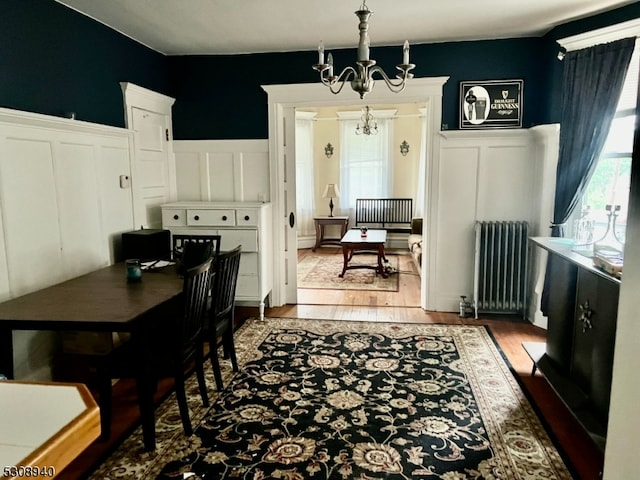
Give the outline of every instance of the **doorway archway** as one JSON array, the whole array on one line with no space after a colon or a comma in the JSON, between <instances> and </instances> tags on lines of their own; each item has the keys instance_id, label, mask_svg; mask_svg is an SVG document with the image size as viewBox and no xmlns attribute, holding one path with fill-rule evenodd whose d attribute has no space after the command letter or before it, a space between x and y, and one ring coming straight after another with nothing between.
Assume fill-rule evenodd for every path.
<instances>
[{"instance_id":1,"label":"doorway archway","mask_svg":"<svg viewBox=\"0 0 640 480\"><path fill-rule=\"evenodd\" d=\"M268 93L270 179L271 197L274 209L274 285L271 299L272 307L297 302L295 271L297 258L295 219L295 167L295 108L354 105L353 93L349 90L337 95L331 95L321 83L309 84L267 85L261 87ZM448 77L413 78L402 93L397 94L383 88L371 92L367 97L368 102L380 104L409 103L424 103L427 120L426 124L427 162L424 198L415 201L422 201L425 214L425 226L423 234L423 256L426 260L421 278L421 307L428 310L433 308L433 287L429 281L435 266L434 252L431 247L432 239L436 238L435 206L432 200L437 198L436 170L439 162L439 135L442 112L442 88Z\"/></svg>"}]
</instances>

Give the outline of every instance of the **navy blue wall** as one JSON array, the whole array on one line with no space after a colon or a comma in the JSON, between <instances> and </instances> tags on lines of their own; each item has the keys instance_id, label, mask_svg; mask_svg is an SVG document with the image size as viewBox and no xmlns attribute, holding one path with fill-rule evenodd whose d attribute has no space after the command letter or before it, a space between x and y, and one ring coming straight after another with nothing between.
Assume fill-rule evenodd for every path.
<instances>
[{"instance_id":1,"label":"navy blue wall","mask_svg":"<svg viewBox=\"0 0 640 480\"><path fill-rule=\"evenodd\" d=\"M317 82L319 77L310 67L317 59L317 51L289 53L235 56L169 57L172 88L177 98L174 110L174 133L177 139L218 139L267 138L267 97L259 85ZM524 79L523 127L559 122L562 73L562 63L557 58L558 49L557 39L640 17L640 2L616 10L556 27L544 37L485 41L411 45L411 59L417 66L414 71L415 77L450 76L443 90L442 129L457 129L459 120L459 81L475 80ZM388 73L396 71L394 67L400 57L401 47L374 47L371 55ZM352 65L356 57L355 49L333 51L336 68ZM361 102L354 92L354 105ZM242 112L251 112L246 117Z\"/></svg>"},{"instance_id":2,"label":"navy blue wall","mask_svg":"<svg viewBox=\"0 0 640 480\"><path fill-rule=\"evenodd\" d=\"M174 108L174 136L183 139L218 139L267 138L267 96L260 85L318 82L318 74L310 67L318 59L315 51L234 56L185 56L169 58L172 87L177 99ZM411 60L417 65L414 71L415 77L451 76L444 88L443 109L443 128L455 129L458 125L458 108L459 84L460 80L525 79L524 127L544 122L545 116L535 99L540 97L540 89L546 86L545 70L538 67L545 42L539 38L520 39L416 45L411 47ZM398 47L372 47L372 57L390 74L395 71L395 66L401 59L402 49ZM336 69L353 64L356 57L356 49L333 50ZM347 86L341 96L352 94L354 104L366 104ZM386 88L381 82L376 88Z\"/></svg>"},{"instance_id":3,"label":"navy blue wall","mask_svg":"<svg viewBox=\"0 0 640 480\"><path fill-rule=\"evenodd\" d=\"M0 106L14 109L59 116L71 111L76 112L77 119L120 127L124 126L123 98L119 82L126 81L169 95L169 83L166 57L90 19L51 0L0 0Z\"/></svg>"},{"instance_id":4,"label":"navy blue wall","mask_svg":"<svg viewBox=\"0 0 640 480\"><path fill-rule=\"evenodd\" d=\"M0 106L16 109L61 116L70 111L77 112L77 119L117 126L124 126L123 105L119 82L128 81L176 98L174 109L174 135L176 139L235 139L268 138L266 95L260 85L317 82L319 77L311 68L317 57L316 51L232 56L189 56L165 57L51 0L0 0ZM416 77L450 76L444 88L443 107L443 129L458 129L458 83L463 80L524 79L524 127L558 122L562 65L556 58L558 48L556 39L627 20L640 17L640 1L632 5L603 14L557 27L544 37L487 41L413 45L411 51ZM401 47L377 47L373 45L372 56L388 72L392 72L401 55ZM337 68L354 63L355 49L333 51ZM354 105L361 102L354 92Z\"/></svg>"}]
</instances>

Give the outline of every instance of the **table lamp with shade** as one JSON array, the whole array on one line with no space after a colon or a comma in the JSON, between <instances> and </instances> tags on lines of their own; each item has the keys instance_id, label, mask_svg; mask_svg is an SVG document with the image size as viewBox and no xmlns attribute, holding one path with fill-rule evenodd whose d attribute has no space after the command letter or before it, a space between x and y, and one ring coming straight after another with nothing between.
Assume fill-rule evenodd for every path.
<instances>
[{"instance_id":1,"label":"table lamp with shade","mask_svg":"<svg viewBox=\"0 0 640 480\"><path fill-rule=\"evenodd\" d=\"M330 183L326 185L323 195L323 198L330 198L329 206L330 210L330 217L333 217L333 206L334 208L333 198L340 198L340 193L337 184Z\"/></svg>"}]
</instances>

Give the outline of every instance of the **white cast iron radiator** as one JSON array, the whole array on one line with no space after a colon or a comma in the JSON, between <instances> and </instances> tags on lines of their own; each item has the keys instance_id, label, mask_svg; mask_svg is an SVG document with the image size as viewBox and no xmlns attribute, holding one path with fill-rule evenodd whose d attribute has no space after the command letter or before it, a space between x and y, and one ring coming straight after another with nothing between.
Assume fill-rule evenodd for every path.
<instances>
[{"instance_id":1,"label":"white cast iron radiator","mask_svg":"<svg viewBox=\"0 0 640 480\"><path fill-rule=\"evenodd\" d=\"M495 221L491 222L477 221L475 227L474 307L476 319L480 313L522 314L524 318L526 312L526 295L528 256L528 224L524 221Z\"/></svg>"}]
</instances>

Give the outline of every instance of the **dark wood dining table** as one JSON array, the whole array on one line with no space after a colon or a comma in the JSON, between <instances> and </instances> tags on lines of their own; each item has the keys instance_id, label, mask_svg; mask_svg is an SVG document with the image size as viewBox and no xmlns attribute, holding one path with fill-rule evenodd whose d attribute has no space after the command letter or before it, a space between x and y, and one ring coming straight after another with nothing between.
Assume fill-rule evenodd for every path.
<instances>
[{"instance_id":1,"label":"dark wood dining table","mask_svg":"<svg viewBox=\"0 0 640 480\"><path fill-rule=\"evenodd\" d=\"M163 311L177 301L182 291L183 281L177 274L173 264L155 272L144 272L140 282L127 282L125 263L117 263L76 278L0 303L0 373L14 379L13 330L80 331L131 332L131 341L137 343L136 349L140 354L136 379L136 386L140 400L141 418L145 450L155 450L155 425L153 401L154 385L150 374L153 360L149 343L155 319L160 318Z\"/></svg>"}]
</instances>

